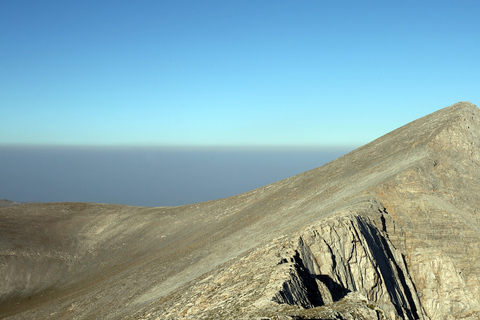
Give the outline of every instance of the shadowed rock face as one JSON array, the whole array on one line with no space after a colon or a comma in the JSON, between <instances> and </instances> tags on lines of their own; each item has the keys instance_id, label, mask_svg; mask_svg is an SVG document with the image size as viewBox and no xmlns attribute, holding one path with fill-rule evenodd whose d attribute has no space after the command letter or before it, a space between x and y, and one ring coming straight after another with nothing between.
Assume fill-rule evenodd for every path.
<instances>
[{"instance_id":1,"label":"shadowed rock face","mask_svg":"<svg viewBox=\"0 0 480 320\"><path fill-rule=\"evenodd\" d=\"M324 166L234 197L180 207L143 208L117 205L74 203L25 204L0 208L0 274L4 280L0 286L0 318L16 319L252 319L478 319L480 314L480 214L478 210L480 203L480 110L470 103L461 102L408 124Z\"/></svg>"}]
</instances>

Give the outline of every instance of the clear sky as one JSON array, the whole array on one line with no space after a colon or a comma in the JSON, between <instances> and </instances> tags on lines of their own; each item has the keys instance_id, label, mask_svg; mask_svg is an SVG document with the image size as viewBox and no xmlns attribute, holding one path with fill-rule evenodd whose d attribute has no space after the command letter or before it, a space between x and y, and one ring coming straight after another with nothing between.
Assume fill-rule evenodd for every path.
<instances>
[{"instance_id":1,"label":"clear sky","mask_svg":"<svg viewBox=\"0 0 480 320\"><path fill-rule=\"evenodd\" d=\"M368 142L412 120L462 100L480 104L480 5L478 1L384 1L181 1L66 1L0 1L0 144L54 145L217 146L357 146Z\"/></svg>"}]
</instances>

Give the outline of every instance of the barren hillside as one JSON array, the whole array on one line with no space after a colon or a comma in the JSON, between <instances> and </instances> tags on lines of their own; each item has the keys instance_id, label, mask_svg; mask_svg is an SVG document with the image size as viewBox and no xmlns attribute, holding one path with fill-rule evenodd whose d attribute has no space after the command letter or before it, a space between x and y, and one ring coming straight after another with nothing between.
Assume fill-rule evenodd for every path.
<instances>
[{"instance_id":1,"label":"barren hillside","mask_svg":"<svg viewBox=\"0 0 480 320\"><path fill-rule=\"evenodd\" d=\"M460 102L412 122L326 165L246 193L228 198L186 206L150 208L84 203L54 203L18 205L0 208L0 274L4 280L0 286L0 317L11 319L362 319L478 319L480 315L480 214L478 210L480 202L480 110L469 102Z\"/></svg>"}]
</instances>

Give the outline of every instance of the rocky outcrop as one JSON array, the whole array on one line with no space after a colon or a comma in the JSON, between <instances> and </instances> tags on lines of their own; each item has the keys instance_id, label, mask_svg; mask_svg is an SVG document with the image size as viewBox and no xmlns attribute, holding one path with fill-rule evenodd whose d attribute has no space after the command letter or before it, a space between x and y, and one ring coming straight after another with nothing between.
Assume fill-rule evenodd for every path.
<instances>
[{"instance_id":1,"label":"rocky outcrop","mask_svg":"<svg viewBox=\"0 0 480 320\"><path fill-rule=\"evenodd\" d=\"M408 271L402 252L393 245L386 232L386 220L393 223L382 205L373 199L361 199L347 211L339 212L327 219L318 222L305 228L300 232L290 237L282 237L264 247L259 248L225 269L201 281L191 289L191 300L183 298L184 303L175 305L161 312L160 318L174 319L193 314L201 318L209 318L215 315L223 315L217 318L236 316L228 312L227 306L237 305L233 310L242 310L251 318L256 316L275 317L279 311L273 305L295 306L297 309L280 309L284 313L290 312L290 316L300 316L302 309L304 315L328 317L335 319L346 319L351 312L343 310L339 307L355 300L356 307L370 305L367 311L382 319L428 319L420 302L417 291ZM226 298L221 305L212 303L218 296ZM236 296L226 293L234 288Z\"/></svg>"},{"instance_id":2,"label":"rocky outcrop","mask_svg":"<svg viewBox=\"0 0 480 320\"><path fill-rule=\"evenodd\" d=\"M378 228L369 217L351 214L340 214L316 226L311 226L299 237L298 244L295 254L290 260L294 260L291 274L292 278L284 283L284 288L275 296L274 300L283 303L296 304L306 308L330 303L340 300L350 292L358 292L380 306L393 319L400 317L406 319L424 319L425 315L401 252L395 248L384 231ZM306 295L297 295L304 292L310 297L310 303L302 302ZM382 213L379 221L386 219ZM298 279L304 280L299 283Z\"/></svg>"}]
</instances>

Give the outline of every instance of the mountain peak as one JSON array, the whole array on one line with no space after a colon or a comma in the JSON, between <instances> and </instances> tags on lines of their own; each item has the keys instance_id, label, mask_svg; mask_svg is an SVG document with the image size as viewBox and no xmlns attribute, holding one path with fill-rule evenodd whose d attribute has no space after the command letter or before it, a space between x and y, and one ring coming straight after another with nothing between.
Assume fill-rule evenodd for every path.
<instances>
[{"instance_id":1,"label":"mountain peak","mask_svg":"<svg viewBox=\"0 0 480 320\"><path fill-rule=\"evenodd\" d=\"M427 115L398 128L354 151L366 160L378 157L386 157L397 154L409 154L414 150L420 151L425 147L442 148L440 149L456 148L461 144L470 144L479 138L476 134L472 135L466 133L474 131L473 127L480 129L480 110L473 104L469 102L459 102L455 104ZM460 134L463 139L462 143L457 139Z\"/></svg>"},{"instance_id":2,"label":"mountain peak","mask_svg":"<svg viewBox=\"0 0 480 320\"><path fill-rule=\"evenodd\" d=\"M179 207L147 208L99 204L57 203L30 204L0 208L0 275L3 280L0 290L0 314L11 319L41 318L76 319L106 318L111 319L137 318L142 319L277 319L282 318L319 319L478 319L480 315L480 217L479 213L480 201L480 109L468 102L460 102L405 125L346 155L323 166L234 197Z\"/></svg>"},{"instance_id":3,"label":"mountain peak","mask_svg":"<svg viewBox=\"0 0 480 320\"><path fill-rule=\"evenodd\" d=\"M443 110L450 109L458 111L473 111L478 110L478 107L474 104L470 102L466 101L460 101L450 106L440 110L440 111Z\"/></svg>"}]
</instances>

